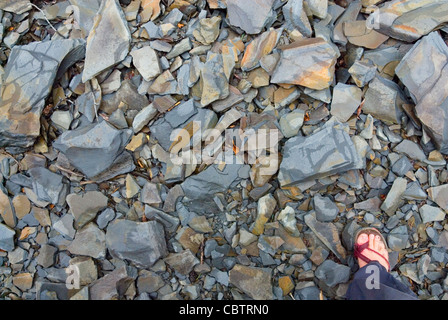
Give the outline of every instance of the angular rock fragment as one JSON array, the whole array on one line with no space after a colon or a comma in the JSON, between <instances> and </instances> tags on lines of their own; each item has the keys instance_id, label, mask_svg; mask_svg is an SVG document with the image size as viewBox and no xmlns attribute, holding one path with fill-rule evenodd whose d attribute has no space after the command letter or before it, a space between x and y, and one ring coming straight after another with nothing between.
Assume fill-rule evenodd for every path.
<instances>
[{"instance_id":1,"label":"angular rock fragment","mask_svg":"<svg viewBox=\"0 0 448 320\"><path fill-rule=\"evenodd\" d=\"M101 3L101 6L95 18L94 24L87 39L86 56L85 64L82 79L84 83L98 75L105 70L119 63L125 59L129 52L131 36L126 19L118 0L106 0Z\"/></svg>"},{"instance_id":2,"label":"angular rock fragment","mask_svg":"<svg viewBox=\"0 0 448 320\"><path fill-rule=\"evenodd\" d=\"M397 178L394 182L386 198L381 206L381 210L385 211L389 216L393 215L400 205L402 200L401 198L405 191L406 191L407 181L405 178Z\"/></svg>"},{"instance_id":3,"label":"angular rock fragment","mask_svg":"<svg viewBox=\"0 0 448 320\"><path fill-rule=\"evenodd\" d=\"M128 260L137 266L145 268L149 268L158 260L167 254L165 235L162 225L155 221L143 222L136 222L128 220L118 220L109 224L106 235L106 242L109 252L115 257Z\"/></svg>"},{"instance_id":4,"label":"angular rock fragment","mask_svg":"<svg viewBox=\"0 0 448 320\"><path fill-rule=\"evenodd\" d=\"M264 233L264 227L265 225L271 217L272 213L273 213L276 206L276 201L274 197L270 194L269 194L259 199L257 209L257 217L255 221L254 226L251 232L256 235L260 235Z\"/></svg>"},{"instance_id":5,"label":"angular rock fragment","mask_svg":"<svg viewBox=\"0 0 448 320\"><path fill-rule=\"evenodd\" d=\"M108 200L109 199L100 192L96 191L90 191L82 195L74 194L69 194L66 199L67 203L74 218L75 226L77 229L81 229L85 225L93 220L96 216L99 211L105 209L107 206Z\"/></svg>"},{"instance_id":6,"label":"angular rock fragment","mask_svg":"<svg viewBox=\"0 0 448 320\"><path fill-rule=\"evenodd\" d=\"M14 246L14 241L15 231L7 226L1 223L0 224L0 249L8 252L13 250L15 245Z\"/></svg>"},{"instance_id":7,"label":"angular rock fragment","mask_svg":"<svg viewBox=\"0 0 448 320\"><path fill-rule=\"evenodd\" d=\"M363 164L348 134L339 125L327 123L321 130L310 136L306 137L297 137L289 139L286 143L283 149L283 160L281 164L278 178L283 188L302 182L331 175L336 173L340 173L355 169L361 169ZM297 167L297 163L302 164Z\"/></svg>"},{"instance_id":8,"label":"angular rock fragment","mask_svg":"<svg viewBox=\"0 0 448 320\"><path fill-rule=\"evenodd\" d=\"M427 190L429 198L442 208L443 210L448 211L448 184L443 184L445 185L435 186L437 187L432 187Z\"/></svg>"},{"instance_id":9,"label":"angular rock fragment","mask_svg":"<svg viewBox=\"0 0 448 320\"><path fill-rule=\"evenodd\" d=\"M445 118L439 115L444 114L446 106L446 98L448 95L448 89L443 84L448 80L448 47L437 32L432 32L417 42L405 56L396 69L397 75L410 92L413 99L416 104L415 111L417 116L433 139L436 145L443 154L448 153L448 138L445 131Z\"/></svg>"},{"instance_id":10,"label":"angular rock fragment","mask_svg":"<svg viewBox=\"0 0 448 320\"><path fill-rule=\"evenodd\" d=\"M326 222L318 222L313 214L309 214L305 216L305 222L308 226L314 233L326 246L329 249L337 256L340 261L345 262L347 255L346 249L342 245L338 231L334 224Z\"/></svg>"},{"instance_id":11,"label":"angular rock fragment","mask_svg":"<svg viewBox=\"0 0 448 320\"><path fill-rule=\"evenodd\" d=\"M348 22L344 23L343 30L344 28L344 33L350 43L354 45L371 49L375 49L385 42L389 37L372 29L368 28L366 21L358 21Z\"/></svg>"},{"instance_id":12,"label":"angular rock fragment","mask_svg":"<svg viewBox=\"0 0 448 320\"><path fill-rule=\"evenodd\" d=\"M272 83L283 84L294 84L317 90L322 90L328 88L333 81L336 61L339 55L330 44L321 38L314 38L295 41L289 45L281 48L281 57L273 74L271 80ZM301 59L297 59L300 55Z\"/></svg>"},{"instance_id":13,"label":"angular rock fragment","mask_svg":"<svg viewBox=\"0 0 448 320\"><path fill-rule=\"evenodd\" d=\"M275 14L275 13L272 7L274 0L255 0L246 2L242 2L237 0L227 0L227 11L230 24L240 28L248 34L259 34Z\"/></svg>"},{"instance_id":14,"label":"angular rock fragment","mask_svg":"<svg viewBox=\"0 0 448 320\"><path fill-rule=\"evenodd\" d=\"M207 61L201 71L201 75L200 82L202 90L201 105L204 107L218 100L224 99L228 97L230 93L229 90L229 82L228 84L231 70L226 69L226 56L218 54L210 54L207 59ZM233 66L230 67L233 69Z\"/></svg>"},{"instance_id":15,"label":"angular rock fragment","mask_svg":"<svg viewBox=\"0 0 448 320\"><path fill-rule=\"evenodd\" d=\"M77 230L75 238L70 245L66 248L69 252L76 255L89 256L95 259L104 259L106 256L106 236L104 232L98 228L96 224L91 222L85 226L81 230Z\"/></svg>"},{"instance_id":16,"label":"angular rock fragment","mask_svg":"<svg viewBox=\"0 0 448 320\"><path fill-rule=\"evenodd\" d=\"M370 114L375 118L381 120L387 123L401 123L401 117L403 113L402 106L406 101L402 92L398 85L392 81L378 76L376 76L369 84L369 88L365 95L365 102L363 106L363 113Z\"/></svg>"},{"instance_id":17,"label":"angular rock fragment","mask_svg":"<svg viewBox=\"0 0 448 320\"><path fill-rule=\"evenodd\" d=\"M133 62L135 66L139 72L146 81L150 81L159 75L162 71L160 65L158 56L154 49L148 46L147 46L131 52L131 56L133 57Z\"/></svg>"},{"instance_id":18,"label":"angular rock fragment","mask_svg":"<svg viewBox=\"0 0 448 320\"><path fill-rule=\"evenodd\" d=\"M351 75L357 86L361 88L368 84L369 82L375 78L376 72L376 68L370 60L365 61L361 61L357 60L350 68L348 71Z\"/></svg>"},{"instance_id":19,"label":"angular rock fragment","mask_svg":"<svg viewBox=\"0 0 448 320\"><path fill-rule=\"evenodd\" d=\"M66 195L68 191L68 185L65 180L63 176L54 173L45 168L41 167L36 167L27 171L32 179L32 188L38 199L38 200L43 201L57 205L63 205L66 199Z\"/></svg>"},{"instance_id":20,"label":"angular rock fragment","mask_svg":"<svg viewBox=\"0 0 448 320\"><path fill-rule=\"evenodd\" d=\"M236 287L241 290L250 297L255 300L268 300L273 299L273 288L271 282L271 272L269 269L265 269L250 267L245 266L237 264L233 268L229 273L229 282Z\"/></svg>"},{"instance_id":21,"label":"angular rock fragment","mask_svg":"<svg viewBox=\"0 0 448 320\"><path fill-rule=\"evenodd\" d=\"M90 298L92 300L117 300L123 297L129 287L134 281L136 277L134 270L133 271L131 267L123 266L116 269L112 272L97 280L92 283L89 288Z\"/></svg>"},{"instance_id":22,"label":"angular rock fragment","mask_svg":"<svg viewBox=\"0 0 448 320\"><path fill-rule=\"evenodd\" d=\"M333 221L336 217L338 215L339 211L338 207L332 202L330 198L326 197L322 197L319 193L313 197L314 203L314 208L316 212L316 217L319 221L324 222L328 222Z\"/></svg>"},{"instance_id":23,"label":"angular rock fragment","mask_svg":"<svg viewBox=\"0 0 448 320\"><path fill-rule=\"evenodd\" d=\"M209 212L219 211L213 199L214 194L227 191L234 181L238 179L238 171L241 167L241 165L233 164L228 164L222 171L218 169L216 165L211 166L202 172L196 175L190 177L183 182L181 186L185 194L183 201L190 209L198 213Z\"/></svg>"},{"instance_id":24,"label":"angular rock fragment","mask_svg":"<svg viewBox=\"0 0 448 320\"><path fill-rule=\"evenodd\" d=\"M362 91L358 88L356 86L346 85L342 83L338 83L335 87L333 93L333 97L331 107L331 114L337 118L340 122L346 122L353 114L359 106L361 102L362 95Z\"/></svg>"},{"instance_id":25,"label":"angular rock fragment","mask_svg":"<svg viewBox=\"0 0 448 320\"><path fill-rule=\"evenodd\" d=\"M82 31L84 36L83 38L87 37L94 24L94 18L97 13L99 9L101 4L101 0L69 0L70 4L75 8L73 11L74 18L78 23Z\"/></svg>"},{"instance_id":26,"label":"angular rock fragment","mask_svg":"<svg viewBox=\"0 0 448 320\"><path fill-rule=\"evenodd\" d=\"M304 6L304 0L297 0L295 1L288 1L286 5L283 6L282 10L285 20L285 27L290 30L297 30L306 37L311 37L313 32L310 22L308 19Z\"/></svg>"},{"instance_id":27,"label":"angular rock fragment","mask_svg":"<svg viewBox=\"0 0 448 320\"><path fill-rule=\"evenodd\" d=\"M36 139L40 134L40 117L45 105L45 100L50 93L55 79L59 78L76 62L84 57L86 43L82 40L54 40L56 41L35 42L22 46L15 46L12 50L5 68L1 90L0 109L0 147L12 146L25 148L32 146Z\"/></svg>"},{"instance_id":28,"label":"angular rock fragment","mask_svg":"<svg viewBox=\"0 0 448 320\"><path fill-rule=\"evenodd\" d=\"M175 271L183 275L187 275L193 270L194 266L200 263L199 259L196 258L190 250L185 250L178 253L170 253L164 260L168 265L172 267Z\"/></svg>"},{"instance_id":29,"label":"angular rock fragment","mask_svg":"<svg viewBox=\"0 0 448 320\"><path fill-rule=\"evenodd\" d=\"M382 33L403 41L412 42L417 40L421 37L428 34L442 24L448 22L448 1L444 0L438 0L434 1L428 0L419 1L409 0L394 0L386 3L380 8L378 17L379 27L378 31Z\"/></svg>"},{"instance_id":30,"label":"angular rock fragment","mask_svg":"<svg viewBox=\"0 0 448 320\"><path fill-rule=\"evenodd\" d=\"M422 218L422 222L425 223L437 221L443 221L445 218L446 213L439 208L435 207L425 204L420 208L419 212Z\"/></svg>"},{"instance_id":31,"label":"angular rock fragment","mask_svg":"<svg viewBox=\"0 0 448 320\"><path fill-rule=\"evenodd\" d=\"M200 19L199 26L193 33L193 34L197 41L198 41L205 45L209 45L213 43L219 36L221 20L222 20L220 16L215 16L211 18Z\"/></svg>"},{"instance_id":32,"label":"angular rock fragment","mask_svg":"<svg viewBox=\"0 0 448 320\"><path fill-rule=\"evenodd\" d=\"M325 260L316 270L316 277L328 286L333 287L341 283L347 283L350 277L350 268L344 265L335 263L336 262L329 260Z\"/></svg>"},{"instance_id":33,"label":"angular rock fragment","mask_svg":"<svg viewBox=\"0 0 448 320\"><path fill-rule=\"evenodd\" d=\"M132 135L132 130L118 130L105 121L96 124L92 124L75 130L71 130L64 133L54 142L53 146L64 154L73 166L90 178L93 178L110 169L114 164L118 163L121 156L126 152L124 150ZM128 171L119 173L120 175Z\"/></svg>"},{"instance_id":34,"label":"angular rock fragment","mask_svg":"<svg viewBox=\"0 0 448 320\"><path fill-rule=\"evenodd\" d=\"M249 71L254 69L260 65L260 60L264 57L270 54L277 44L280 38L281 32L283 30L276 30L272 29L263 33L250 42L247 46L242 60L241 61L241 69L244 71Z\"/></svg>"}]
</instances>

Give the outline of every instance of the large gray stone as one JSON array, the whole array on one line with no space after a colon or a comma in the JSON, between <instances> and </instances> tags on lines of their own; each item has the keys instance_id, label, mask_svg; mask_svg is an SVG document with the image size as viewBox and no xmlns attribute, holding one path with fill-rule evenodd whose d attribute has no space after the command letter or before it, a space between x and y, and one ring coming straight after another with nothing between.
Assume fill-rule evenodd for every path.
<instances>
[{"instance_id":1,"label":"large gray stone","mask_svg":"<svg viewBox=\"0 0 448 320\"><path fill-rule=\"evenodd\" d=\"M323 177L356 169L361 169L364 165L356 150L354 145L348 134L343 128L341 124L327 123L321 130L307 137L300 136L289 139L285 144L283 151L283 160L281 164L278 178L282 187L287 187L301 182ZM300 162L300 166L296 165Z\"/></svg>"},{"instance_id":2,"label":"large gray stone","mask_svg":"<svg viewBox=\"0 0 448 320\"><path fill-rule=\"evenodd\" d=\"M253 299L256 300L270 300L274 298L273 291L271 274L271 270L245 266L237 264L233 268L229 273L229 283L235 286Z\"/></svg>"},{"instance_id":3,"label":"large gray stone","mask_svg":"<svg viewBox=\"0 0 448 320\"><path fill-rule=\"evenodd\" d=\"M313 38L311 39L304 39L296 41L287 46L281 47L281 57L273 74L271 80L272 83L283 84L291 84L300 85L311 89L320 90L328 88L333 81L336 61L340 53L335 51L334 47L325 40L321 38ZM296 58L300 56L300 60Z\"/></svg>"},{"instance_id":4,"label":"large gray stone","mask_svg":"<svg viewBox=\"0 0 448 320\"><path fill-rule=\"evenodd\" d=\"M325 245L329 249L336 255L341 262L346 262L347 253L341 242L338 230L334 224L326 222L318 222L313 214L309 214L305 216L305 222L307 225L314 233Z\"/></svg>"},{"instance_id":5,"label":"large gray stone","mask_svg":"<svg viewBox=\"0 0 448 320\"><path fill-rule=\"evenodd\" d=\"M380 8L378 17L379 27L378 31L392 37L403 41L412 42L429 33L444 23L448 22L448 0L422 0L418 1L412 0L395 0L387 2Z\"/></svg>"},{"instance_id":6,"label":"large gray stone","mask_svg":"<svg viewBox=\"0 0 448 320\"><path fill-rule=\"evenodd\" d=\"M37 195L38 200L47 202L51 203L55 205L63 205L66 199L66 195L68 191L68 184L63 176L52 172L44 167L37 167L27 170L32 180L32 185L34 193Z\"/></svg>"},{"instance_id":7,"label":"large gray stone","mask_svg":"<svg viewBox=\"0 0 448 320\"><path fill-rule=\"evenodd\" d=\"M111 255L123 260L126 259L133 263L138 267L149 268L159 259L167 255L167 250L164 230L162 225L156 221L142 222L136 222L128 220L118 220L110 223L107 229L106 238L107 247Z\"/></svg>"},{"instance_id":8,"label":"large gray stone","mask_svg":"<svg viewBox=\"0 0 448 320\"><path fill-rule=\"evenodd\" d=\"M238 27L245 31L248 34L256 34L260 33L272 17L276 15L272 7L275 0L255 0L249 1L227 0L227 8L228 18L231 25Z\"/></svg>"},{"instance_id":9,"label":"large gray stone","mask_svg":"<svg viewBox=\"0 0 448 320\"><path fill-rule=\"evenodd\" d=\"M76 233L75 238L72 242L67 248L69 252L76 255L89 256L95 259L104 259L106 256L106 236L104 232L98 228L95 223L89 223L83 228Z\"/></svg>"},{"instance_id":10,"label":"large gray stone","mask_svg":"<svg viewBox=\"0 0 448 320\"><path fill-rule=\"evenodd\" d=\"M118 130L104 120L103 122L93 124L63 133L53 144L55 148L64 153L72 165L86 175L87 177L92 178L110 169L126 151L124 150L132 135L132 130L128 129L124 130ZM126 173L128 172L121 172L118 174Z\"/></svg>"},{"instance_id":11,"label":"large gray stone","mask_svg":"<svg viewBox=\"0 0 448 320\"><path fill-rule=\"evenodd\" d=\"M338 83L335 87L333 91L333 96L331 106L331 114L337 118L340 122L346 122L352 116L359 106L361 102L362 95L362 91L358 87L351 85L347 85L342 83Z\"/></svg>"},{"instance_id":12,"label":"large gray stone","mask_svg":"<svg viewBox=\"0 0 448 320\"><path fill-rule=\"evenodd\" d=\"M7 226L1 223L0 224L0 249L8 252L13 250L14 248L14 241L15 231Z\"/></svg>"},{"instance_id":13,"label":"large gray stone","mask_svg":"<svg viewBox=\"0 0 448 320\"><path fill-rule=\"evenodd\" d=\"M335 263L335 262L330 260L326 260L316 269L315 276L325 284L329 287L333 287L341 283L345 283L349 281L350 275L350 267L340 264Z\"/></svg>"},{"instance_id":14,"label":"large gray stone","mask_svg":"<svg viewBox=\"0 0 448 320\"><path fill-rule=\"evenodd\" d=\"M118 0L104 0L97 14L92 28L87 39L86 58L82 79L83 83L88 81L107 69L116 65L126 58L129 52L131 38L131 34L129 30L125 16Z\"/></svg>"},{"instance_id":15,"label":"large gray stone","mask_svg":"<svg viewBox=\"0 0 448 320\"><path fill-rule=\"evenodd\" d=\"M419 40L404 57L396 69L396 74L408 89L416 105L415 110L417 116L433 139L436 145L443 154L448 153L448 139L446 115L446 111L448 107L448 89L445 84L448 80L448 48L438 32L433 32Z\"/></svg>"},{"instance_id":16,"label":"large gray stone","mask_svg":"<svg viewBox=\"0 0 448 320\"><path fill-rule=\"evenodd\" d=\"M200 213L220 212L213 199L215 194L218 193L226 192L234 181L238 180L238 172L242 165L234 164L227 164L222 172L219 170L217 165L213 165L200 173L187 178L181 185L185 195L183 202L193 211Z\"/></svg>"},{"instance_id":17,"label":"large gray stone","mask_svg":"<svg viewBox=\"0 0 448 320\"><path fill-rule=\"evenodd\" d=\"M290 30L298 30L302 34L307 37L311 37L313 32L310 22L308 19L304 5L304 0L296 0L294 1L288 1L286 5L283 6L282 10L285 20L285 27Z\"/></svg>"},{"instance_id":18,"label":"large gray stone","mask_svg":"<svg viewBox=\"0 0 448 320\"><path fill-rule=\"evenodd\" d=\"M369 84L369 87L365 95L365 102L362 109L364 114L371 114L376 119L381 120L387 123L401 123L401 117L403 113L402 106L406 101L402 92L398 85L394 82L377 75Z\"/></svg>"},{"instance_id":19,"label":"large gray stone","mask_svg":"<svg viewBox=\"0 0 448 320\"><path fill-rule=\"evenodd\" d=\"M45 100L50 93L55 80L64 74L67 69L76 62L84 57L85 49L85 40L54 40L56 41L35 42L22 46L16 46L12 49L6 66L1 89L0 106L0 147L10 146L26 148L32 146L36 139L40 134L40 118L45 104Z\"/></svg>"},{"instance_id":20,"label":"large gray stone","mask_svg":"<svg viewBox=\"0 0 448 320\"><path fill-rule=\"evenodd\" d=\"M94 219L99 211L106 208L108 202L108 198L98 191L91 191L81 195L75 194L69 194L66 199L68 205L69 205L71 214L72 214L75 220L75 227L80 229L85 225Z\"/></svg>"}]
</instances>

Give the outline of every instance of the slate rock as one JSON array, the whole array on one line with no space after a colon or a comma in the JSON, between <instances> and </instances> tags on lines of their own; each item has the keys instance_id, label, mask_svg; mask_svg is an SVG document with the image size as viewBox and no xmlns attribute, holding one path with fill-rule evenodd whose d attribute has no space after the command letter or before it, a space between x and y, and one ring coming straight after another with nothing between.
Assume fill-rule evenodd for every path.
<instances>
[{"instance_id":1,"label":"slate rock","mask_svg":"<svg viewBox=\"0 0 448 320\"><path fill-rule=\"evenodd\" d=\"M328 88L333 81L336 61L339 55L331 45L322 38L314 38L312 39L305 39L296 41L287 46L281 47L281 57L273 74L271 80L272 83L283 84L294 84L317 90L322 90ZM298 55L303 58L297 59Z\"/></svg>"},{"instance_id":2,"label":"slate rock","mask_svg":"<svg viewBox=\"0 0 448 320\"><path fill-rule=\"evenodd\" d=\"M327 222L318 222L313 214L307 214L305 217L305 222L307 225L314 233L325 245L329 249L337 256L340 261L345 262L347 257L347 253L341 242L339 233L335 225L331 223Z\"/></svg>"},{"instance_id":3,"label":"slate rock","mask_svg":"<svg viewBox=\"0 0 448 320\"><path fill-rule=\"evenodd\" d=\"M107 208L108 198L98 191L90 191L80 195L76 194L69 194L66 199L67 203L70 207L70 211L75 219L75 226L78 230L94 219L99 211Z\"/></svg>"},{"instance_id":4,"label":"slate rock","mask_svg":"<svg viewBox=\"0 0 448 320\"><path fill-rule=\"evenodd\" d=\"M212 165L200 173L186 179L181 185L185 195L183 202L188 207L199 214L202 213L218 212L219 209L213 199L214 194L226 191L237 180L239 180L238 171L241 167L241 165L235 164L229 164L225 166L224 170L220 171L216 165Z\"/></svg>"},{"instance_id":5,"label":"slate rock","mask_svg":"<svg viewBox=\"0 0 448 320\"><path fill-rule=\"evenodd\" d=\"M170 253L164 260L167 264L177 272L182 275L187 275L193 270L194 266L200 263L200 262L191 251L188 249L178 253Z\"/></svg>"},{"instance_id":6,"label":"slate rock","mask_svg":"<svg viewBox=\"0 0 448 320\"><path fill-rule=\"evenodd\" d=\"M14 241L15 231L7 226L1 223L0 224L0 249L8 252L13 250L15 246Z\"/></svg>"},{"instance_id":7,"label":"slate rock","mask_svg":"<svg viewBox=\"0 0 448 320\"><path fill-rule=\"evenodd\" d=\"M403 113L402 106L406 101L403 93L397 84L392 81L377 75L369 84L369 87L365 94L365 102L363 106L363 112L366 114L370 114L376 119L381 120L387 123L392 123L397 124L401 123L401 117Z\"/></svg>"},{"instance_id":8,"label":"slate rock","mask_svg":"<svg viewBox=\"0 0 448 320\"><path fill-rule=\"evenodd\" d=\"M124 297L125 294L130 285L133 283L137 275L134 270L130 267L123 266L116 269L110 273L100 278L92 283L89 288L90 298L92 300L118 300Z\"/></svg>"},{"instance_id":9,"label":"slate rock","mask_svg":"<svg viewBox=\"0 0 448 320\"><path fill-rule=\"evenodd\" d=\"M124 150L132 135L132 130L118 130L105 121L96 124L94 123L78 129L66 131L52 145L64 154L73 166L90 178L94 178L99 175L110 170L113 165L120 162L120 156L123 156ZM118 174L126 173L125 171Z\"/></svg>"},{"instance_id":10,"label":"slate rock","mask_svg":"<svg viewBox=\"0 0 448 320\"><path fill-rule=\"evenodd\" d=\"M151 267L155 262L167 254L167 250L164 230L162 225L156 221L142 222L136 222L128 220L117 220L109 224L106 234L106 241L107 247L111 255L117 258L129 261L140 267L147 268Z\"/></svg>"},{"instance_id":11,"label":"slate rock","mask_svg":"<svg viewBox=\"0 0 448 320\"><path fill-rule=\"evenodd\" d=\"M321 130L307 137L295 137L288 140L283 148L283 160L281 164L278 178L283 188L300 182L323 177L338 173L342 173L350 170L362 168L364 166L352 141L347 133L339 125L328 123ZM297 163L303 164L298 168Z\"/></svg>"},{"instance_id":12,"label":"slate rock","mask_svg":"<svg viewBox=\"0 0 448 320\"><path fill-rule=\"evenodd\" d=\"M317 268L315 272L315 276L327 286L329 287L333 287L339 284L348 282L350 275L350 267L340 264L338 264L331 260L326 260L319 266Z\"/></svg>"},{"instance_id":13,"label":"slate rock","mask_svg":"<svg viewBox=\"0 0 448 320\"><path fill-rule=\"evenodd\" d=\"M36 139L40 134L40 117L45 106L45 100L50 93L55 80L61 77L69 67L85 56L85 40L55 40L43 42L35 42L22 46L16 46L12 49L4 71L0 103L0 147L12 146L25 148L33 145Z\"/></svg>"},{"instance_id":14,"label":"slate rock","mask_svg":"<svg viewBox=\"0 0 448 320\"><path fill-rule=\"evenodd\" d=\"M245 266L237 264L233 268L229 273L229 283L236 287L255 300L268 300L273 299L273 292L271 270Z\"/></svg>"},{"instance_id":15,"label":"slate rock","mask_svg":"<svg viewBox=\"0 0 448 320\"><path fill-rule=\"evenodd\" d=\"M82 80L84 83L93 78L105 70L116 65L126 58L128 54L131 40L131 36L126 19L118 0L106 0L102 2L98 12L95 17L94 24L87 39L86 53L86 57Z\"/></svg>"},{"instance_id":16,"label":"slate rock","mask_svg":"<svg viewBox=\"0 0 448 320\"><path fill-rule=\"evenodd\" d=\"M425 223L437 221L443 221L445 218L446 213L439 208L426 204L419 209L419 212L422 218L422 223Z\"/></svg>"},{"instance_id":17,"label":"slate rock","mask_svg":"<svg viewBox=\"0 0 448 320\"><path fill-rule=\"evenodd\" d=\"M97 225L91 222L85 226L80 230L77 231L74 239L66 249L71 253L77 255L89 256L95 259L104 259L106 256L106 236L104 232L97 227Z\"/></svg>"},{"instance_id":18,"label":"slate rock","mask_svg":"<svg viewBox=\"0 0 448 320\"><path fill-rule=\"evenodd\" d=\"M337 118L340 122L346 122L354 113L357 109L361 103L362 91L358 87L341 83L338 83L334 88L333 93L333 97L331 105L331 114Z\"/></svg>"},{"instance_id":19,"label":"slate rock","mask_svg":"<svg viewBox=\"0 0 448 320\"><path fill-rule=\"evenodd\" d=\"M37 167L27 170L32 180L32 184L33 190L39 200L54 204L55 205L63 205L66 199L66 195L68 191L68 185L65 178L61 175L54 173L47 169L43 167Z\"/></svg>"},{"instance_id":20,"label":"slate rock","mask_svg":"<svg viewBox=\"0 0 448 320\"><path fill-rule=\"evenodd\" d=\"M404 57L396 69L397 76L408 89L416 105L415 110L416 115L430 134L441 153L448 153L447 138L445 130L446 123L444 117L437 116L443 114L446 103L446 97L448 94L448 89L441 84L446 82L448 78L448 47L437 32L433 32L418 41Z\"/></svg>"},{"instance_id":21,"label":"slate rock","mask_svg":"<svg viewBox=\"0 0 448 320\"><path fill-rule=\"evenodd\" d=\"M329 198L327 197L322 197L320 194L316 194L313 199L314 201L314 209L316 213L316 217L318 221L325 222L329 222L334 220L338 214L339 210L335 203Z\"/></svg>"},{"instance_id":22,"label":"slate rock","mask_svg":"<svg viewBox=\"0 0 448 320\"><path fill-rule=\"evenodd\" d=\"M440 25L448 21L447 12L448 14L448 2L443 0L439 1L421 1L415 2L411 0L400 1L396 0L386 3L381 7L378 13L379 28L378 31L397 39L408 42L413 42L426 35L435 29Z\"/></svg>"},{"instance_id":23,"label":"slate rock","mask_svg":"<svg viewBox=\"0 0 448 320\"><path fill-rule=\"evenodd\" d=\"M227 0L227 12L230 25L238 27L245 31L248 34L256 34L260 33L275 13L272 7L274 0L255 0L247 2L243 2L236 0Z\"/></svg>"}]
</instances>

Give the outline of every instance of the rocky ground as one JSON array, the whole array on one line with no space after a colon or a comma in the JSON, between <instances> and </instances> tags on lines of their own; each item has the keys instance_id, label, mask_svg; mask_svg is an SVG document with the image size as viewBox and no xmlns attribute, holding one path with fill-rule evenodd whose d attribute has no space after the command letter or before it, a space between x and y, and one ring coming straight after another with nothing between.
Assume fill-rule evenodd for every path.
<instances>
[{"instance_id":1,"label":"rocky ground","mask_svg":"<svg viewBox=\"0 0 448 320\"><path fill-rule=\"evenodd\" d=\"M358 266L352 255L354 232L363 226L379 227L389 243L392 275L410 287L422 299L448 299L448 227L446 215L448 208L448 26L448 0L121 0L78 0L54 1L0 0L1 69L0 134L0 299L188 299L342 299ZM207 128L224 135L230 128L257 138L279 129L279 134L267 148L248 146L245 139L208 140ZM188 157L198 159L199 154L207 155L196 164L179 165L169 156L176 142L176 129L186 129L192 136ZM237 161L224 163L222 154Z\"/></svg>"}]
</instances>

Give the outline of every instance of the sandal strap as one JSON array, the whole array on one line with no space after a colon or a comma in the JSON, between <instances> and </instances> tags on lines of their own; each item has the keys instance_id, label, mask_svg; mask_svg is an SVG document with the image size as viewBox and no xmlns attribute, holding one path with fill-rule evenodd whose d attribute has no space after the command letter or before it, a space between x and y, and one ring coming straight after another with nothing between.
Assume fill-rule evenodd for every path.
<instances>
[{"instance_id":1,"label":"sandal strap","mask_svg":"<svg viewBox=\"0 0 448 320\"><path fill-rule=\"evenodd\" d=\"M360 259L367 263L369 263L372 261L379 261L377 260L373 260L365 256L362 252L367 249L368 250L374 253L383 259L387 263L388 267L387 271L390 272L390 265L388 259L378 252L368 247L369 243L370 242L367 242L361 245L360 245L356 243L354 247L354 255L355 257Z\"/></svg>"}]
</instances>

